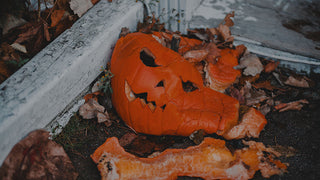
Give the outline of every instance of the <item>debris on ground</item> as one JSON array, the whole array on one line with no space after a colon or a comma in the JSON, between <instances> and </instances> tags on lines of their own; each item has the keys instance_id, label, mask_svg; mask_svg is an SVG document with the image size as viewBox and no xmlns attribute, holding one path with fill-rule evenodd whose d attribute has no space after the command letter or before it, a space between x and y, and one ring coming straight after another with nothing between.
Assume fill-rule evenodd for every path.
<instances>
[{"instance_id":1,"label":"debris on ground","mask_svg":"<svg viewBox=\"0 0 320 180\"><path fill-rule=\"evenodd\" d=\"M304 106L305 104L309 104L309 103L306 99L302 99L302 100L295 101L287 103L281 103L275 106L274 108L280 112L291 110L301 110Z\"/></svg>"},{"instance_id":2,"label":"debris on ground","mask_svg":"<svg viewBox=\"0 0 320 180\"><path fill-rule=\"evenodd\" d=\"M65 152L62 146L53 141L49 139L49 132L42 130L36 130L28 134L28 136L15 145L3 163L0 169L0 175L1 179L5 180L20 179L32 180L37 179L77 179L78 174L72 164L68 156Z\"/></svg>"},{"instance_id":3,"label":"debris on ground","mask_svg":"<svg viewBox=\"0 0 320 180\"><path fill-rule=\"evenodd\" d=\"M37 2L42 3L37 7L45 7L43 8L34 8L32 4L27 0L23 0L19 1L7 1L2 4L5 8L7 4L8 9L4 8L1 12L1 16L0 26L3 31L1 31L0 52L0 84L31 59L35 55L64 31L72 26L74 22L78 19L99 0L73 0L69 1L61 0L56 0L52 4L46 0ZM8 50L9 46L10 46L12 50Z\"/></svg>"}]
</instances>

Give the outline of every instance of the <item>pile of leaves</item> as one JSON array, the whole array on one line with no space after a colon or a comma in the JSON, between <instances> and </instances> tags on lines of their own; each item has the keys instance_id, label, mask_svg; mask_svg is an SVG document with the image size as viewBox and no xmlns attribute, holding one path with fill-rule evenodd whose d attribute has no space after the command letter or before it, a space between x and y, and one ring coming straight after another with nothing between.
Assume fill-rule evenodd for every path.
<instances>
[{"instance_id":1,"label":"pile of leaves","mask_svg":"<svg viewBox=\"0 0 320 180\"><path fill-rule=\"evenodd\" d=\"M0 21L1 30L0 34L1 38L0 43L0 84L31 59L35 55L63 32L72 26L74 22L86 12L90 8L100 0L46 0L42 1L38 0L38 5L36 9L34 9L28 0L14 1L4 0L1 4ZM41 6L45 6L45 9L41 9Z\"/></svg>"}]
</instances>

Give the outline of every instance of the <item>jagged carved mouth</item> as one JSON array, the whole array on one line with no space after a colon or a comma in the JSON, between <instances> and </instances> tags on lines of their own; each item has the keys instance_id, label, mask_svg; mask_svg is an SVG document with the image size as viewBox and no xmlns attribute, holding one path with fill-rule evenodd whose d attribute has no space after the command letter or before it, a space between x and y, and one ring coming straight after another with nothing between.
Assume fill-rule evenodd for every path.
<instances>
[{"instance_id":1,"label":"jagged carved mouth","mask_svg":"<svg viewBox=\"0 0 320 180\"><path fill-rule=\"evenodd\" d=\"M153 113L154 112L157 106L156 102L154 101L149 101L147 100L148 94L147 92L139 93L135 93L131 88L127 81L125 79L125 92L127 99L128 97L129 102L131 102L137 99L139 99L142 105L145 106L147 105L150 109ZM198 87L193 83L189 81L185 82L181 80L183 89L186 93L192 92L198 89ZM164 81L162 80L155 86L158 87L163 87L164 89ZM165 110L166 106L166 104L163 105L159 107L163 110Z\"/></svg>"},{"instance_id":2,"label":"jagged carved mouth","mask_svg":"<svg viewBox=\"0 0 320 180\"><path fill-rule=\"evenodd\" d=\"M147 101L148 92L147 94L147 92L141 93L138 94L133 92L130 86L126 80L125 82L125 93L129 101L130 102L131 102L138 98L143 106L148 106L152 112L154 112L156 108L156 104L155 101ZM166 105L160 107L164 110Z\"/></svg>"}]
</instances>

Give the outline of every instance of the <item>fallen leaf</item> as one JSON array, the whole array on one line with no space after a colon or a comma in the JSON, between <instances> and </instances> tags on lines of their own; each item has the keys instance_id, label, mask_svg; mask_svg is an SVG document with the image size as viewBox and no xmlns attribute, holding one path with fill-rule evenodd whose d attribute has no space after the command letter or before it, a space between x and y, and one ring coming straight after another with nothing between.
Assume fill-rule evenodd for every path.
<instances>
[{"instance_id":1,"label":"fallen leaf","mask_svg":"<svg viewBox=\"0 0 320 180\"><path fill-rule=\"evenodd\" d=\"M215 64L217 62L217 58L221 56L221 50L212 42L210 43L206 46L206 49L208 52L206 59L207 62L210 63Z\"/></svg>"},{"instance_id":2,"label":"fallen leaf","mask_svg":"<svg viewBox=\"0 0 320 180\"><path fill-rule=\"evenodd\" d=\"M33 38L37 35L41 28L41 24L31 24L30 22L30 25L26 32L25 32L21 34L19 34L18 39L16 39L14 43L19 43L19 44L24 42Z\"/></svg>"},{"instance_id":3,"label":"fallen leaf","mask_svg":"<svg viewBox=\"0 0 320 180\"><path fill-rule=\"evenodd\" d=\"M264 115L268 114L271 110L271 109L270 105L266 104L265 104L261 106L257 109Z\"/></svg>"},{"instance_id":4,"label":"fallen leaf","mask_svg":"<svg viewBox=\"0 0 320 180\"><path fill-rule=\"evenodd\" d=\"M0 176L2 180L23 179L29 180L40 179L77 179L78 174L73 166L71 161L65 152L62 146L53 141L49 139L49 132L42 130L36 130L28 134L28 136L15 145L3 163L0 169Z\"/></svg>"},{"instance_id":5,"label":"fallen leaf","mask_svg":"<svg viewBox=\"0 0 320 180\"><path fill-rule=\"evenodd\" d=\"M252 84L253 87L257 89L262 89L260 88L266 89L270 91L273 91L274 89L278 89L278 88L270 84L272 83L269 81L263 81L263 82Z\"/></svg>"},{"instance_id":6,"label":"fallen leaf","mask_svg":"<svg viewBox=\"0 0 320 180\"><path fill-rule=\"evenodd\" d=\"M11 47L21 52L26 53L27 53L27 50L25 46L18 43L14 43L10 45Z\"/></svg>"},{"instance_id":7,"label":"fallen leaf","mask_svg":"<svg viewBox=\"0 0 320 180\"><path fill-rule=\"evenodd\" d=\"M199 62L203 60L207 57L208 53L209 53L208 50L201 49L199 50L191 50L186 52L183 56L185 59L192 63L197 62Z\"/></svg>"},{"instance_id":8,"label":"fallen leaf","mask_svg":"<svg viewBox=\"0 0 320 180\"><path fill-rule=\"evenodd\" d=\"M281 79L280 80L280 75L277 73L276 72L272 72L272 74L280 85L283 86L284 86L284 85Z\"/></svg>"},{"instance_id":9,"label":"fallen leaf","mask_svg":"<svg viewBox=\"0 0 320 180\"><path fill-rule=\"evenodd\" d=\"M120 36L118 37L125 37L128 33L129 35L130 31L129 28L125 27L121 28Z\"/></svg>"},{"instance_id":10,"label":"fallen leaf","mask_svg":"<svg viewBox=\"0 0 320 180\"><path fill-rule=\"evenodd\" d=\"M270 62L264 66L264 71L267 73L269 73L273 71L277 68L280 63L278 60L278 62L272 61Z\"/></svg>"},{"instance_id":11,"label":"fallen leaf","mask_svg":"<svg viewBox=\"0 0 320 180\"><path fill-rule=\"evenodd\" d=\"M61 20L65 14L66 11L64 10L57 9L53 11L50 17L51 19L51 27L55 27Z\"/></svg>"},{"instance_id":12,"label":"fallen leaf","mask_svg":"<svg viewBox=\"0 0 320 180\"><path fill-rule=\"evenodd\" d=\"M281 103L275 106L274 108L280 112L282 112L290 110L301 110L304 105L305 104L309 104L309 103L306 99L302 99L302 100L295 101L287 103Z\"/></svg>"},{"instance_id":13,"label":"fallen leaf","mask_svg":"<svg viewBox=\"0 0 320 180\"><path fill-rule=\"evenodd\" d=\"M251 83L247 81L246 80L246 84L241 88L240 93L244 96L246 101L246 105L251 106L259 103L263 101L264 101L269 98L263 90L257 90L253 89Z\"/></svg>"},{"instance_id":14,"label":"fallen leaf","mask_svg":"<svg viewBox=\"0 0 320 180\"><path fill-rule=\"evenodd\" d=\"M151 154L154 150L156 146L156 144L155 143L148 140L146 136L140 135L135 138L134 139L127 147L126 145L126 150L131 153L137 155L141 157L146 157Z\"/></svg>"},{"instance_id":15,"label":"fallen leaf","mask_svg":"<svg viewBox=\"0 0 320 180\"><path fill-rule=\"evenodd\" d=\"M192 133L189 137L189 139L193 141L196 145L198 145L202 142L204 138L205 132L203 129L199 129L201 130L198 130Z\"/></svg>"},{"instance_id":16,"label":"fallen leaf","mask_svg":"<svg viewBox=\"0 0 320 180\"><path fill-rule=\"evenodd\" d=\"M80 106L79 110L79 114L85 119L91 119L96 117L98 112L100 112L104 113L105 109L104 107L100 105L97 101L93 99L89 99L88 102L87 102L81 106Z\"/></svg>"},{"instance_id":17,"label":"fallen leaf","mask_svg":"<svg viewBox=\"0 0 320 180\"><path fill-rule=\"evenodd\" d=\"M232 13L228 13L224 19L224 24L229 27L232 27L234 24L233 19L232 21L231 17L234 17L235 14L234 11Z\"/></svg>"},{"instance_id":18,"label":"fallen leaf","mask_svg":"<svg viewBox=\"0 0 320 180\"><path fill-rule=\"evenodd\" d=\"M305 77L302 77L296 78L292 76L289 76L287 80L284 83L287 85L298 87L309 88L310 86L308 82L309 79Z\"/></svg>"},{"instance_id":19,"label":"fallen leaf","mask_svg":"<svg viewBox=\"0 0 320 180\"><path fill-rule=\"evenodd\" d=\"M98 96L102 95L103 93L100 91L95 91L97 92L90 93L85 95L83 98L85 101L86 102L87 102L91 99L95 99L93 100L98 101Z\"/></svg>"},{"instance_id":20,"label":"fallen leaf","mask_svg":"<svg viewBox=\"0 0 320 180\"><path fill-rule=\"evenodd\" d=\"M100 1L101 0L91 0L91 3L94 5ZM112 2L112 0L109 0L109 2Z\"/></svg>"},{"instance_id":21,"label":"fallen leaf","mask_svg":"<svg viewBox=\"0 0 320 180\"><path fill-rule=\"evenodd\" d=\"M238 100L240 104L245 104L245 99L243 95L243 93L242 95L238 89L233 87L232 85L231 87L227 89L228 94L232 97Z\"/></svg>"},{"instance_id":22,"label":"fallen leaf","mask_svg":"<svg viewBox=\"0 0 320 180\"><path fill-rule=\"evenodd\" d=\"M131 144L134 139L137 138L137 134L130 132L128 132L119 139L119 144L123 147L128 145Z\"/></svg>"},{"instance_id":23,"label":"fallen leaf","mask_svg":"<svg viewBox=\"0 0 320 180\"><path fill-rule=\"evenodd\" d=\"M280 145L276 144L278 145L271 146L274 150L280 153L281 153L281 155L286 157L286 158L294 156L297 152L298 151L291 146L284 146Z\"/></svg>"},{"instance_id":24,"label":"fallen leaf","mask_svg":"<svg viewBox=\"0 0 320 180\"><path fill-rule=\"evenodd\" d=\"M203 41L209 41L209 36L206 30L202 29L194 29L190 30L192 29L187 29L188 33L188 36L194 36Z\"/></svg>"},{"instance_id":25,"label":"fallen leaf","mask_svg":"<svg viewBox=\"0 0 320 180\"><path fill-rule=\"evenodd\" d=\"M0 46L0 61L9 61L13 60L18 62L20 59L20 58L19 54L15 51L13 47L7 43L2 43Z\"/></svg>"},{"instance_id":26,"label":"fallen leaf","mask_svg":"<svg viewBox=\"0 0 320 180\"><path fill-rule=\"evenodd\" d=\"M72 0L68 3L70 3L70 7L73 11L75 15L76 14L80 17L90 9L93 5L91 1L92 0Z\"/></svg>"},{"instance_id":27,"label":"fallen leaf","mask_svg":"<svg viewBox=\"0 0 320 180\"><path fill-rule=\"evenodd\" d=\"M112 125L112 121L111 123L109 115L107 111L103 112L105 113L101 112L97 112L96 115L98 121L96 122L101 123L103 123L104 122L107 127L111 126Z\"/></svg>"},{"instance_id":28,"label":"fallen leaf","mask_svg":"<svg viewBox=\"0 0 320 180\"><path fill-rule=\"evenodd\" d=\"M264 69L262 64L259 59L255 54L252 54L248 52L246 52L242 58L240 60L240 64L237 66L233 68L238 69L244 69L243 71L243 75L250 76L256 76L256 75L261 73L263 70Z\"/></svg>"}]
</instances>

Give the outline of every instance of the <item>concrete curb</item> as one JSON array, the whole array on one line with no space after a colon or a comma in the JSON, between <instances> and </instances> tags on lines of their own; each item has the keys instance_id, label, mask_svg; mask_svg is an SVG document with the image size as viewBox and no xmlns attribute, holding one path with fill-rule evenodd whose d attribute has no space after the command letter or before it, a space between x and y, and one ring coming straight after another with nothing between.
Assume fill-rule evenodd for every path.
<instances>
[{"instance_id":1,"label":"concrete curb","mask_svg":"<svg viewBox=\"0 0 320 180\"><path fill-rule=\"evenodd\" d=\"M98 4L91 9L69 29L57 38L12 76L0 85L0 162L2 163L5 158L15 144L32 130L43 128L54 118L80 93L99 75L101 66L105 66L111 55L112 49L119 35L121 27L128 27L131 31L135 30L137 22L143 19L143 5L134 1L118 1L113 3L109 3L105 0L101 0Z\"/></svg>"}]
</instances>

